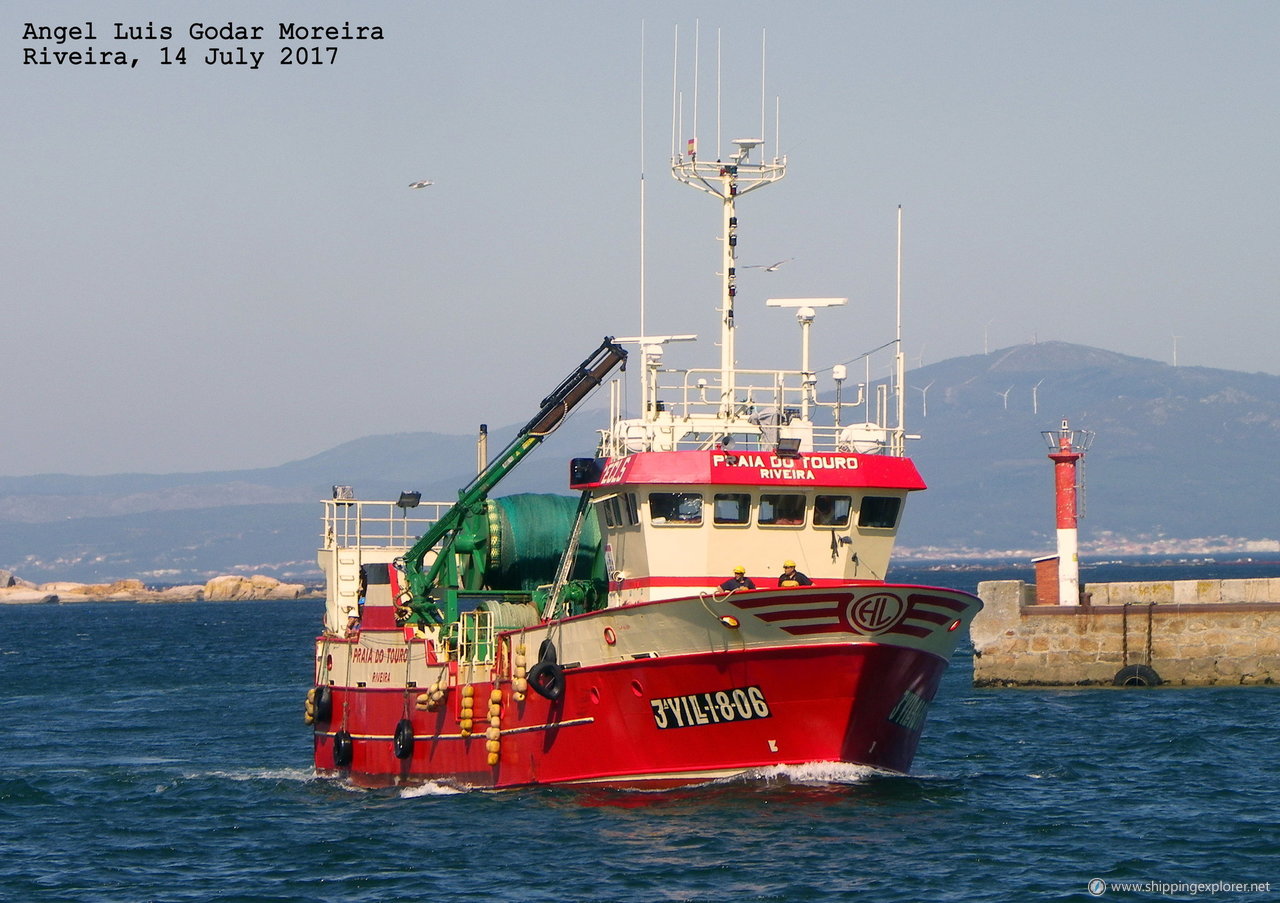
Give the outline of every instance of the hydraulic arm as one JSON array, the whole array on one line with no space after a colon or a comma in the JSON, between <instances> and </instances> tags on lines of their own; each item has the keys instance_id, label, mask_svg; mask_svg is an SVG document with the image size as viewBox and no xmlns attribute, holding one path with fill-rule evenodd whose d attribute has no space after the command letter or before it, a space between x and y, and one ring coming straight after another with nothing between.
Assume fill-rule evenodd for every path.
<instances>
[{"instance_id":1,"label":"hydraulic arm","mask_svg":"<svg viewBox=\"0 0 1280 903\"><path fill-rule=\"evenodd\" d=\"M457 613L444 611L432 597L432 590L442 587L457 589L457 571L454 544L467 515L481 509L490 491L531 451L564 420L568 413L608 376L613 369L625 362L627 354L611 337L607 337L541 404L539 411L518 433L514 440L499 453L459 494L458 502L440 517L404 556L403 563L413 621L442 623ZM430 567L424 571L422 566L428 552L438 546L438 552Z\"/></svg>"}]
</instances>

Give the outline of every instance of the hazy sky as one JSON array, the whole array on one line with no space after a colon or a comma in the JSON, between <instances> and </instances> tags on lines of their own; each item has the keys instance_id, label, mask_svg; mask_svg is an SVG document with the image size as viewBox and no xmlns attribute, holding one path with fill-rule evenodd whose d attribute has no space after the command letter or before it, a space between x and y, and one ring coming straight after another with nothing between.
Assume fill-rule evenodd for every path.
<instances>
[{"instance_id":1,"label":"hazy sky","mask_svg":"<svg viewBox=\"0 0 1280 903\"><path fill-rule=\"evenodd\" d=\"M1172 363L1245 370L1280 371L1280 2L894 2L767 3L124 2L60 3L0 2L3 134L0 264L0 474L198 471L276 465L367 434L423 430L458 432L520 420L605 335L638 332L641 146L647 197L647 331L701 335L668 357L673 364L716 366L719 205L670 178L674 27L679 26L685 139L692 133L694 29L700 27L698 130L703 158L716 144L716 36L720 38L723 140L760 135L760 29L767 28L766 138L774 142L774 97L781 97L780 143L790 174L741 203L740 264L795 260L775 272L745 271L737 300L741 365L797 367L798 334L789 313L763 307L767 296L850 296L850 307L820 315L814 364L843 361L892 337L896 205L905 207L905 348L911 365L1037 340L1062 339ZM279 41L277 23L379 25L384 41ZM24 65L24 50L126 52L138 65ZM70 25L92 21L97 41L25 40L24 25ZM190 26L263 25L262 41L192 39ZM114 22L173 28L171 40L113 41ZM283 49L338 46L333 64L281 65ZM260 66L204 64L212 46L264 53ZM187 48L187 65L160 65L164 48ZM644 31L644 141L641 128L641 23Z\"/></svg>"}]
</instances>

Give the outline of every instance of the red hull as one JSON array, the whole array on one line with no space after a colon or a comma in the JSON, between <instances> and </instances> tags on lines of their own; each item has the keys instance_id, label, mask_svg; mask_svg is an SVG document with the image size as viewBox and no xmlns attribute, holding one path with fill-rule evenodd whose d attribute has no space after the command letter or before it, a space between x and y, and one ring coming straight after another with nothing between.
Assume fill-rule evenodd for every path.
<instances>
[{"instance_id":1,"label":"red hull","mask_svg":"<svg viewBox=\"0 0 1280 903\"><path fill-rule=\"evenodd\" d=\"M901 772L908 771L918 743L928 702L933 699L947 662L931 652L872 642L841 642L666 657L567 669L565 694L553 703L531 692L523 702L515 701L511 680L474 683L475 733L463 737L460 725L461 690L452 687L435 712L415 710L418 688L333 687L331 719L315 725L315 763L321 772L347 773L358 784L379 785L445 780L473 786L506 787L546 783L592 783L619 786L669 786L700 782L757 768L814 762L854 763ZM487 708L494 687L501 693L498 764L488 765ZM396 758L393 737L398 721L410 717L415 738L409 758ZM335 769L333 736L344 729L353 736L350 767Z\"/></svg>"}]
</instances>

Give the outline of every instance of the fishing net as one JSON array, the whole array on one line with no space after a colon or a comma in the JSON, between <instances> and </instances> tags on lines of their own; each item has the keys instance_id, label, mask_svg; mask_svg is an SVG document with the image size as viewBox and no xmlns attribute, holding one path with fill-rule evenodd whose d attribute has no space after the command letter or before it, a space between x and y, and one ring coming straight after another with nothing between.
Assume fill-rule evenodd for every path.
<instances>
[{"instance_id":1,"label":"fishing net","mask_svg":"<svg viewBox=\"0 0 1280 903\"><path fill-rule=\"evenodd\" d=\"M529 590L554 582L561 557L572 533L578 502L576 497L547 494L518 494L488 500L486 514L489 521L489 547L485 583L492 589ZM581 532L578 551L570 578L584 578L603 574L600 532L595 512L588 512Z\"/></svg>"}]
</instances>

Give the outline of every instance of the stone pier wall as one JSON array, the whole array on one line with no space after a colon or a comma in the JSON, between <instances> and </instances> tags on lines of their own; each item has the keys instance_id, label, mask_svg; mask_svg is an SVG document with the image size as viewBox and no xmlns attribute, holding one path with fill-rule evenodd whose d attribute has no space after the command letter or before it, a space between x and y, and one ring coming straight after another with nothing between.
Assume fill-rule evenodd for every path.
<instances>
[{"instance_id":1,"label":"stone pier wall","mask_svg":"<svg viewBox=\"0 0 1280 903\"><path fill-rule=\"evenodd\" d=\"M975 650L974 681L975 686L1131 685L1231 685L1280 683L1280 577L1255 579L1094 584L1085 587L1086 606L1037 605L1035 587L1022 581L991 581L978 585L985 606L973 622L971 634Z\"/></svg>"}]
</instances>

